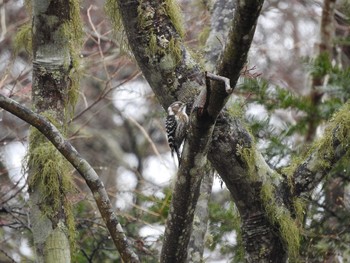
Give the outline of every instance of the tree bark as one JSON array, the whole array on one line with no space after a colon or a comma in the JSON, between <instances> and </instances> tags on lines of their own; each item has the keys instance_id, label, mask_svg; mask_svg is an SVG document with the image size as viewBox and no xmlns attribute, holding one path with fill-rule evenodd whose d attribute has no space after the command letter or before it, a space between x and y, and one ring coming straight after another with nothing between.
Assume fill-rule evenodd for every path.
<instances>
[{"instance_id":1,"label":"tree bark","mask_svg":"<svg viewBox=\"0 0 350 263\"><path fill-rule=\"evenodd\" d=\"M70 50L69 39L64 33L69 27L71 16L72 6L69 0L59 1L47 1L35 0L33 4L32 43L33 49L33 75L32 92L33 108L37 112L48 116L59 125L59 129L65 129L65 111L69 99L68 95L71 88L71 83L69 78L72 60ZM62 167L55 169L49 163L61 163L62 157L56 154L55 148L48 148L45 140L33 130L31 130L29 146L29 158L28 162L29 174L29 187L31 211L30 218L38 262L71 262L69 235L74 235L68 225L69 217L68 213L69 205L66 196L68 190L64 185L67 170Z\"/></svg>"},{"instance_id":2,"label":"tree bark","mask_svg":"<svg viewBox=\"0 0 350 263\"><path fill-rule=\"evenodd\" d=\"M203 112L199 108L200 103L194 99L205 89L204 75L199 66L192 58L182 41L178 22L174 15L176 11L171 1L141 1L133 0L123 1L109 0L120 12L132 50L138 63L160 102L165 108L175 100L180 100L192 106L191 123L183 154L183 161L179 169L167 226L162 256L162 262L183 262L186 258L186 251L192 224L194 208L197 202L200 183L203 177L207 154L210 161L225 182L236 204L242 219L244 245L246 249L246 261L251 262L285 262L290 255L290 261L296 260L298 248L299 237L295 230L294 219L296 215L295 199L307 196L324 177L327 173L348 151L350 125L348 116L349 104L345 105L331 120L322 140L314 147L303 161L288 173L289 178L282 176L268 166L254 144L254 140L240 120L221 111L229 96L222 83L213 81L208 89ZM218 73L229 78L233 88L245 63L263 1L249 1L237 1L233 23L223 55L216 68ZM42 96L46 94L57 96L59 102L52 100L54 111L62 107L66 92L59 93L54 89L42 90L33 86L33 92ZM68 86L67 79L54 78L46 72L53 71L51 61L61 61L54 58L40 62L49 70L36 69L45 75L49 87L54 87L56 79ZM76 153L70 148L62 148L59 136L55 146L69 157ZM44 109L49 106L38 97L36 104ZM75 161L76 168L81 169L80 163Z\"/></svg>"},{"instance_id":3,"label":"tree bark","mask_svg":"<svg viewBox=\"0 0 350 263\"><path fill-rule=\"evenodd\" d=\"M129 42L138 63L160 102L165 108L172 102L179 99L185 102L192 103L200 88L203 87L200 68L195 63L181 41L168 15L160 18L157 14L159 7L147 1L142 1L142 10L151 10L150 19L145 30L138 21L138 1L132 1L124 2L120 1L119 6ZM274 227L267 218L262 200L259 199L262 182L260 178L253 184L247 175L246 161L237 153L240 147L251 148L251 138L249 134L237 120L228 117L219 119L220 124L217 123L208 157L227 185L243 217L243 224L248 230L257 215L262 223L261 231L250 231L245 240L248 254L247 259L252 262L258 260L262 262L284 258L285 253L280 238L272 231ZM246 61L247 55L254 32L258 16L262 5L262 1L239 1L235 13L235 18L226 50L218 72L231 79L231 86L234 86ZM157 32L166 36L168 40L174 38L181 51L181 60L167 71L160 65L166 56L167 50L153 54L149 58L149 32ZM221 88L222 84L213 83L212 90L222 90L211 96L208 111L213 115L218 114L225 103L225 91ZM167 29L166 35L162 27ZM173 192L176 196L176 188Z\"/></svg>"},{"instance_id":4,"label":"tree bark","mask_svg":"<svg viewBox=\"0 0 350 263\"><path fill-rule=\"evenodd\" d=\"M192 231L189 243L188 250L187 262L199 263L203 262L203 255L205 244L205 237L207 229L209 217L209 203L212 189L213 179L214 174L213 170L207 167L206 171L207 171L203 178L200 189L200 195L195 209L193 222Z\"/></svg>"}]
</instances>

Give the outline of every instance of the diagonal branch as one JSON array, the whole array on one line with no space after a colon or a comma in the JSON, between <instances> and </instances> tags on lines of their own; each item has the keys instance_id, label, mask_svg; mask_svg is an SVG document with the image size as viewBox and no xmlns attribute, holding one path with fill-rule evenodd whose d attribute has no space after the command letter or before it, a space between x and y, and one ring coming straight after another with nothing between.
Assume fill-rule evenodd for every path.
<instances>
[{"instance_id":1,"label":"diagonal branch","mask_svg":"<svg viewBox=\"0 0 350 263\"><path fill-rule=\"evenodd\" d=\"M325 177L335 165L348 151L350 143L349 137L350 131L350 120L348 115L350 110L350 103L348 102L334 115L327 128L321 140L317 142L307 157L295 170L293 174L294 190L293 194L298 197L307 198L309 197L311 192Z\"/></svg>"},{"instance_id":2,"label":"diagonal branch","mask_svg":"<svg viewBox=\"0 0 350 263\"><path fill-rule=\"evenodd\" d=\"M271 174L270 169L257 151L252 145L252 137L240 122L226 114L216 123L213 138L210 137L212 126L228 97L222 83L214 82L211 89L217 91L210 96L206 116L215 118L202 125L192 116L192 123L199 126L192 126L188 136L188 142L184 148L184 162L180 168L179 174L184 174L182 170L186 166L186 162L193 163L197 152L193 151L192 156L187 153L192 149L201 148L202 158L197 159L204 162L208 143L213 139L209 150L208 157L227 185L241 213L244 225L248 233L245 240L249 259L251 253L250 261L259 260L266 262L280 259L279 251L283 251L280 238L273 231L274 227L268 220L260 195L262 180ZM129 44L142 71L161 104L166 108L174 101L180 100L191 105L200 91L205 89L203 78L204 74L187 49L177 31L171 16L164 12L172 1L161 1L157 2L148 0L139 1L135 0L123 1L110 0L120 12L127 35ZM257 21L263 2L262 0L256 1L238 1L235 11L235 17L226 49L217 74L230 79L231 87L235 86L241 71L246 62L248 51L254 34ZM191 177L179 176L178 181L184 180L187 184L175 188L174 196L177 190L182 191L183 195L178 194L187 208L195 207L191 204L185 202L189 200L196 201L201 177L199 170L192 169L192 173L198 175ZM247 160L242 153L252 153L259 162L258 167L267 172L263 174L255 171L253 176L249 176ZM183 220L186 213L182 213L182 222L190 223ZM256 228L257 223L261 223L262 227ZM256 236L262 237L256 242ZM203 142L196 143L201 138ZM184 231L191 231L187 227ZM185 247L185 242L180 245Z\"/></svg>"},{"instance_id":3,"label":"diagonal branch","mask_svg":"<svg viewBox=\"0 0 350 263\"><path fill-rule=\"evenodd\" d=\"M231 87L235 87L241 71L246 63L249 49L252 42L256 27L258 18L260 14L264 0L249 0L247 1L237 1L235 7L234 18L232 22L231 29L228 36L228 40L220 60L218 62L216 72L221 76L229 78ZM222 101L222 97L226 97L224 93L218 93L217 96L213 96L211 99L213 102ZM209 111L216 111L219 109L213 108L209 108ZM214 87L222 84L218 83L214 83ZM218 105L218 103L212 103L212 105Z\"/></svg>"},{"instance_id":4,"label":"diagonal branch","mask_svg":"<svg viewBox=\"0 0 350 263\"><path fill-rule=\"evenodd\" d=\"M69 141L65 140L56 127L39 114L37 114L13 100L0 94L0 107L27 122L39 130L58 150L77 170L85 180L91 191L102 217L105 222L111 236L121 256L125 262L133 262L138 263L139 261L138 257L131 248L123 229L118 220L110 201L104 185L95 171L84 158L82 158L75 148L71 145Z\"/></svg>"}]
</instances>

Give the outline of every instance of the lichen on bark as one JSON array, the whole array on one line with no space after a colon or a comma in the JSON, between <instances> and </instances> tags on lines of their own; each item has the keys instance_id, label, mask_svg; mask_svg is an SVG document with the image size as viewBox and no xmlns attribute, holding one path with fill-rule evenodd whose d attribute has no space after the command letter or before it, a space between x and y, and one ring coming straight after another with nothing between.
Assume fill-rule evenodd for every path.
<instances>
[{"instance_id":1,"label":"lichen on bark","mask_svg":"<svg viewBox=\"0 0 350 263\"><path fill-rule=\"evenodd\" d=\"M292 262L297 262L299 253L300 243L300 230L297 224L291 215L288 209L283 204L276 201L275 190L274 186L270 183L267 182L262 185L261 190L261 197L269 220L272 224L276 226L283 240L285 248L288 252L289 260Z\"/></svg>"},{"instance_id":2,"label":"lichen on bark","mask_svg":"<svg viewBox=\"0 0 350 263\"><path fill-rule=\"evenodd\" d=\"M26 159L26 165L28 168L30 175L28 182L29 188L29 192L36 192L40 193L37 197L38 200L35 203L39 204L40 210L40 214L50 219L53 229L55 229L59 223L59 219L56 218L58 214L63 213L65 221L65 229L64 231L67 235L71 246L71 250L75 250L75 241L76 233L71 201L66 197L69 195L75 193L75 188L72 175L72 167L58 151L39 131L34 128L32 128L30 132L30 136L29 140L30 144Z\"/></svg>"},{"instance_id":3,"label":"lichen on bark","mask_svg":"<svg viewBox=\"0 0 350 263\"><path fill-rule=\"evenodd\" d=\"M79 62L80 49L83 33L80 18L79 0L49 1L36 0L32 2L33 11L32 34L33 71L32 97L34 111L44 116L65 135L68 121L71 117L78 97L80 75ZM45 217L51 222L51 227L44 228L48 235L43 240L39 234L33 231L34 241L37 248L38 261L44 261L42 253L44 249L48 253L56 253L49 248L50 241L47 237L53 235L52 239L65 237L70 242L70 250L62 243L62 253L69 254L75 249L75 226L71 203L68 196L74 192L74 186L71 173L72 169L70 165L52 144L37 130L33 128L30 132L28 157L27 158L27 165L29 173L29 187L31 198L31 206L36 213L31 213L31 220L36 221L40 217Z\"/></svg>"}]
</instances>

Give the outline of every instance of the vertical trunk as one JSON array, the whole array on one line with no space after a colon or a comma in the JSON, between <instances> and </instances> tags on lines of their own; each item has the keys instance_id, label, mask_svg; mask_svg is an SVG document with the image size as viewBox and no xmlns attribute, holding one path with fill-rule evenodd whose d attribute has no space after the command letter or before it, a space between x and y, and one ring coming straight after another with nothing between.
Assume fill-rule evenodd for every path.
<instances>
[{"instance_id":1,"label":"vertical trunk","mask_svg":"<svg viewBox=\"0 0 350 263\"><path fill-rule=\"evenodd\" d=\"M214 173L212 169L207 169L211 166L208 165L206 168L207 173L204 176L201 185L200 190L200 194L198 202L195 209L192 229L192 233L190 239L188 247L188 251L187 262L192 262L194 263L199 262L203 262L203 255L205 244L205 235L207 231L207 227L209 218L209 209L208 207L210 199L213 181Z\"/></svg>"},{"instance_id":2,"label":"vertical trunk","mask_svg":"<svg viewBox=\"0 0 350 263\"><path fill-rule=\"evenodd\" d=\"M66 116L72 93L72 79L71 71L74 65L71 53L71 33L74 19L79 19L79 17L73 18L74 2L69 0L35 0L32 2L33 8L32 39L33 43L33 72L32 97L34 110L46 117L64 132L66 125ZM36 130L32 128L30 136L30 146L28 159L31 214L30 218L37 257L37 262L71 262L70 239L74 233L74 226L70 213L70 205L65 195L73 188L69 178L69 168L63 158L53 146Z\"/></svg>"}]
</instances>

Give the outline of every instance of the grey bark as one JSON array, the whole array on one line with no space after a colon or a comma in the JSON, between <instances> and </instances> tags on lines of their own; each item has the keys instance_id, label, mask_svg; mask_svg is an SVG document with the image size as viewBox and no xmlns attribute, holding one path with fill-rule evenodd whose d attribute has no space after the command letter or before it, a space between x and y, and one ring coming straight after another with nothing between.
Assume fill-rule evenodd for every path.
<instances>
[{"instance_id":1,"label":"grey bark","mask_svg":"<svg viewBox=\"0 0 350 263\"><path fill-rule=\"evenodd\" d=\"M208 207L210 199L212 189L213 179L213 173L212 169L207 169L207 173L204 176L201 184L200 191L200 195L197 203L193 221L192 231L189 243L188 249L188 253L187 262L203 262L203 255L205 244L205 237L207 229L209 216L209 209Z\"/></svg>"},{"instance_id":2,"label":"grey bark","mask_svg":"<svg viewBox=\"0 0 350 263\"><path fill-rule=\"evenodd\" d=\"M212 13L210 21L210 32L207 40L205 46L206 69L209 71L214 72L216 71L216 65L225 46L228 39L228 35L233 17L236 0L231 0L225 1L221 0L219 1L215 1L212 9Z\"/></svg>"},{"instance_id":3,"label":"grey bark","mask_svg":"<svg viewBox=\"0 0 350 263\"><path fill-rule=\"evenodd\" d=\"M32 94L33 106L37 113L50 112L50 114L63 128L65 123L64 114L65 106L68 101L68 94L70 87L70 82L68 78L70 69L71 57L69 47L69 39L65 38L63 33L65 24L69 22L71 6L68 0L58 2L37 0L32 2L33 10L32 36L33 50L33 73ZM71 262L70 247L67 232L67 215L65 209L65 194L64 190L60 189L60 196L53 196L45 197L44 189L40 186L42 178L29 186L31 212L30 217L31 225L36 252L37 262ZM43 207L48 207L55 202L59 202L58 209L54 215L49 215ZM41 168L29 165L29 181L32 180L34 169L39 169ZM40 146L41 142L36 141L35 143L29 141L31 151ZM48 175L60 181L64 175L52 173ZM52 161L49 156L46 161Z\"/></svg>"},{"instance_id":4,"label":"grey bark","mask_svg":"<svg viewBox=\"0 0 350 263\"><path fill-rule=\"evenodd\" d=\"M237 155L237 146L250 147L251 138L239 122L228 117L221 120L221 125L217 124L213 137L215 147L211 147L209 153L209 159L220 174L230 191L241 212L245 214L243 223L248 230L258 216L262 226L258 231L249 231L245 238L249 261L262 260L280 259L281 255L285 255L281 240L273 231L274 227L268 221L262 203L259 199L262 182L253 184L248 178L242 157ZM198 94L198 88L202 87L201 79L197 77L202 74L196 66L175 32L171 30L167 31L167 36L177 38L181 47L183 60L173 68L171 74L161 69L158 63L151 62L147 56L148 41L147 36L148 32L139 28L137 20L138 14L137 9L138 5L137 1L130 1L126 3L118 2L121 12L131 48L132 48L139 65L162 105L166 108L172 101L178 99L192 103L194 94ZM230 35L230 42L227 44L223 58L218 69L219 74L230 77L232 86L234 86L239 76L241 68L244 66L249 48L254 32L258 15L263 2L245 1L238 4ZM219 92L211 96L208 109L209 114L213 115L218 114L225 103L225 92ZM173 29L169 20L165 18L160 25L168 29ZM240 132L238 137L231 138L233 130ZM212 89L219 90L220 84L214 83ZM257 242L253 238L260 235L264 237ZM161 56L153 61L161 61L163 57ZM237 189L247 190L237 194ZM146 5L152 5L146 1L142 2ZM164 33L158 26L159 32ZM152 11L158 7L151 7ZM240 174L235 173L238 169Z\"/></svg>"},{"instance_id":5,"label":"grey bark","mask_svg":"<svg viewBox=\"0 0 350 263\"><path fill-rule=\"evenodd\" d=\"M268 261L285 254L279 237L272 232L273 227L266 217L262 202L259 198L261 182L253 184L248 178L242 157L237 155L237 146L250 147L251 137L237 120L228 117L220 120L221 124L216 126L213 137L215 147L211 147L209 151L209 159L220 174L230 191L241 212L245 214L243 222L247 229L254 223L257 216L262 223L261 231L249 231L252 235L245 238L248 255L252 262L257 258ZM159 59L150 60L147 55L148 42L147 31L139 27L138 20L138 1L132 1L124 2L120 1L119 6L129 41L139 65L162 105L166 108L172 101L178 99L192 103L194 94L198 94L198 89L202 86L201 73L174 30L168 18L163 18L161 24L157 23L159 33L165 33L159 28L163 27L168 30L166 34L168 38L173 37L178 40L182 51L182 60L172 69L170 73L162 69L157 61L161 61L164 57L160 55ZM262 5L262 1L245 1L238 4L230 35L230 42L227 44L223 58L218 69L219 74L230 77L232 86L234 86L239 76L241 68L244 66L249 48L254 32L258 15ZM218 114L225 103L225 92L219 92L211 96L208 109L210 115ZM151 6L150 10L157 10L157 7L144 0L143 4ZM214 82L212 89L220 90L220 84ZM260 235L264 237L257 242L252 238ZM267 254L261 255L262 249ZM249 249L251 243L254 249ZM174 195L178 192L175 188ZM237 137L233 138L233 132ZM236 191L237 189L246 191Z\"/></svg>"},{"instance_id":6,"label":"grey bark","mask_svg":"<svg viewBox=\"0 0 350 263\"><path fill-rule=\"evenodd\" d=\"M206 60L205 66L208 71L215 72L215 67L223 48L222 45L225 45L229 31L230 21L232 20L234 12L234 0L225 1L221 0L222 1L215 1L214 5L211 11L210 28L211 28L210 33L206 42L205 56ZM201 184L200 194L194 215L192 234L191 235L188 250L188 255L187 262L202 262L205 243L205 237L207 229L209 217L209 208L208 208L211 195L214 173L213 169L209 169L207 173L205 174Z\"/></svg>"}]
</instances>

